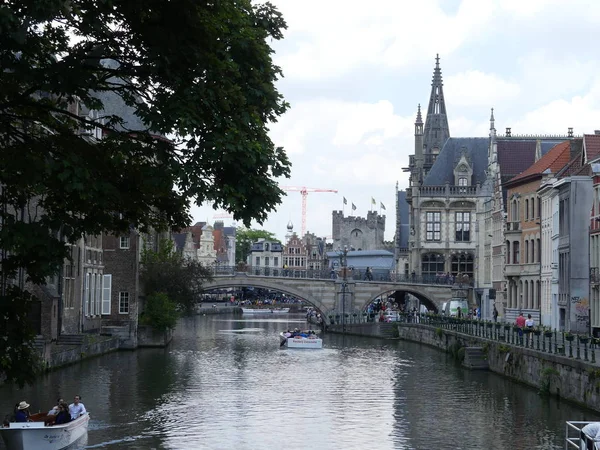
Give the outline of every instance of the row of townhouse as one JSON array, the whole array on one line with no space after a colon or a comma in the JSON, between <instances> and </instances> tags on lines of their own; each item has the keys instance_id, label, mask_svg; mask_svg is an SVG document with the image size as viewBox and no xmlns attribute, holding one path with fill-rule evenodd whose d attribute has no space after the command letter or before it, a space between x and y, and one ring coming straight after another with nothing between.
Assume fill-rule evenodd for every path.
<instances>
[{"instance_id":1,"label":"row of townhouse","mask_svg":"<svg viewBox=\"0 0 600 450\"><path fill-rule=\"evenodd\" d=\"M415 150L405 171L410 172L409 187L397 195L397 211L409 211L397 218L396 241L396 269L399 273L411 271L419 275L449 274L467 278L473 287L472 300L482 308L483 317L490 318L495 305L505 320L513 321L519 313L531 314L537 323L565 330L600 333L600 187L595 162L600 158L600 131L576 137L570 127L565 135L535 136L514 136L510 127L502 137L496 133L493 109L490 119L490 132L487 138L450 138L440 65L437 58L425 123L419 106L415 123Z\"/></svg>"},{"instance_id":2,"label":"row of townhouse","mask_svg":"<svg viewBox=\"0 0 600 450\"><path fill-rule=\"evenodd\" d=\"M252 244L247 263L251 270L256 273L263 273L272 275L285 274L289 276L306 277L321 276L324 270L327 270L326 251L326 240L308 232L302 239L293 231L292 226L288 224L288 233L286 237L286 244L282 246L280 242L261 239Z\"/></svg>"}]
</instances>

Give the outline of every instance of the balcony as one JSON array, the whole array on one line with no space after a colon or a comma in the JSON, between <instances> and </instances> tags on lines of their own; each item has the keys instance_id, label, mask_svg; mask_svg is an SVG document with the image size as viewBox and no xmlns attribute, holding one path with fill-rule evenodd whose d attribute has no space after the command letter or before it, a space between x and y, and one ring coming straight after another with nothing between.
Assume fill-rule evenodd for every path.
<instances>
[{"instance_id":1,"label":"balcony","mask_svg":"<svg viewBox=\"0 0 600 450\"><path fill-rule=\"evenodd\" d=\"M522 268L520 264L506 264L505 267L505 276L507 277L511 277L520 276L522 273Z\"/></svg>"},{"instance_id":2,"label":"balcony","mask_svg":"<svg viewBox=\"0 0 600 450\"><path fill-rule=\"evenodd\" d=\"M419 188L419 192L422 197L473 197L477 195L478 191L478 186L461 186L439 185L434 186L422 186Z\"/></svg>"},{"instance_id":3,"label":"balcony","mask_svg":"<svg viewBox=\"0 0 600 450\"><path fill-rule=\"evenodd\" d=\"M506 233L521 233L521 223L517 221L512 221L514 222L507 222L507 226Z\"/></svg>"}]
</instances>

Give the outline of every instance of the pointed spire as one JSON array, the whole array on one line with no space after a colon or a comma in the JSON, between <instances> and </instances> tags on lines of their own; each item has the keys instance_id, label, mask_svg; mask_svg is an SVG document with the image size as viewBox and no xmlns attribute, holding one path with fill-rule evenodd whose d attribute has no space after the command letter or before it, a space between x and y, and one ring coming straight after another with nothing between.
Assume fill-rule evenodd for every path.
<instances>
[{"instance_id":1,"label":"pointed spire","mask_svg":"<svg viewBox=\"0 0 600 450\"><path fill-rule=\"evenodd\" d=\"M495 123L494 112L494 108L491 108L490 125L490 130L495 130Z\"/></svg>"},{"instance_id":2,"label":"pointed spire","mask_svg":"<svg viewBox=\"0 0 600 450\"><path fill-rule=\"evenodd\" d=\"M443 90L443 83L441 70L439 62L439 54L437 54L435 59L436 61L432 81L432 85L425 125L424 130L424 134L425 138L424 143L426 153L433 153L435 151L439 152L450 135L444 97Z\"/></svg>"},{"instance_id":3,"label":"pointed spire","mask_svg":"<svg viewBox=\"0 0 600 450\"><path fill-rule=\"evenodd\" d=\"M423 124L421 112L420 104L418 104L418 110L416 119L415 124Z\"/></svg>"}]
</instances>

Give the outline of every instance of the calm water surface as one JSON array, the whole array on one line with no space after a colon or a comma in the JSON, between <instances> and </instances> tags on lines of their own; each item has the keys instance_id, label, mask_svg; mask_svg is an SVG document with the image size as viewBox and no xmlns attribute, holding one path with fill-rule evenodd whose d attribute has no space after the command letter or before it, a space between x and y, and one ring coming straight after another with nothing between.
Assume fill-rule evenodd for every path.
<instances>
[{"instance_id":1,"label":"calm water surface","mask_svg":"<svg viewBox=\"0 0 600 450\"><path fill-rule=\"evenodd\" d=\"M183 320L177 329L173 343L166 349L145 349L132 352L118 352L78 364L46 375L34 386L20 390L9 386L0 387L0 409L8 413L16 402L26 399L34 410L48 410L58 396L70 399L79 392L92 416L87 440L75 448L127 449L519 449L564 449L564 421L569 420L600 420L600 415L554 399L540 397L536 391L487 372L470 372L456 365L443 353L418 344L325 334L323 350L279 350L278 334L283 328L303 326L302 315L285 317L204 316Z\"/></svg>"}]
</instances>

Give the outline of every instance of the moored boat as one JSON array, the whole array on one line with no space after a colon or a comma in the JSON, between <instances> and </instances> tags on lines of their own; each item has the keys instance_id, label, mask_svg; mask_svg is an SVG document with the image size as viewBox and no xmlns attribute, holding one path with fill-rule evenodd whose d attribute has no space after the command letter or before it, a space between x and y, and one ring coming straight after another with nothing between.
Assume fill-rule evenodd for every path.
<instances>
[{"instance_id":1,"label":"moored boat","mask_svg":"<svg viewBox=\"0 0 600 450\"><path fill-rule=\"evenodd\" d=\"M308 330L303 331L285 332L280 332L280 347L307 349L321 349L323 344L322 339L318 337L318 331Z\"/></svg>"},{"instance_id":2,"label":"moored boat","mask_svg":"<svg viewBox=\"0 0 600 450\"><path fill-rule=\"evenodd\" d=\"M288 313L290 309L291 308L244 308L243 306L242 311L245 314L281 314Z\"/></svg>"},{"instance_id":3,"label":"moored boat","mask_svg":"<svg viewBox=\"0 0 600 450\"><path fill-rule=\"evenodd\" d=\"M87 432L89 420L89 413L85 413L75 420L65 424L47 426L45 423L46 414L38 414L31 417L32 422L10 422L7 427L0 428L0 433L5 443L8 450L59 450L67 447L82 438Z\"/></svg>"}]
</instances>

